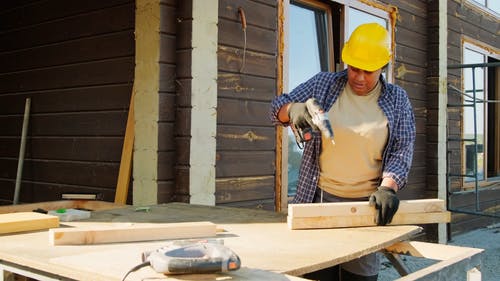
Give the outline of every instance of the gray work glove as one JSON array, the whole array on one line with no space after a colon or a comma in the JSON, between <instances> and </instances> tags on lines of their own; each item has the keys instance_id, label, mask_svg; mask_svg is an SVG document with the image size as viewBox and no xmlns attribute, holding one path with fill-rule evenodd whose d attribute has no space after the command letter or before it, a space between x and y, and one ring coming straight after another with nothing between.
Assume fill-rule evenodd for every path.
<instances>
[{"instance_id":1,"label":"gray work glove","mask_svg":"<svg viewBox=\"0 0 500 281\"><path fill-rule=\"evenodd\" d=\"M382 226L390 223L399 206L399 200L396 195L396 192L392 188L384 186L379 186L377 191L371 194L369 198L369 205L374 206L376 210L375 219L375 223L380 226Z\"/></svg>"},{"instance_id":2,"label":"gray work glove","mask_svg":"<svg viewBox=\"0 0 500 281\"><path fill-rule=\"evenodd\" d=\"M307 108L306 103L291 103L288 109L288 114L290 121L290 123L294 125L297 129L304 130L310 128L317 129L312 120L312 117Z\"/></svg>"}]
</instances>

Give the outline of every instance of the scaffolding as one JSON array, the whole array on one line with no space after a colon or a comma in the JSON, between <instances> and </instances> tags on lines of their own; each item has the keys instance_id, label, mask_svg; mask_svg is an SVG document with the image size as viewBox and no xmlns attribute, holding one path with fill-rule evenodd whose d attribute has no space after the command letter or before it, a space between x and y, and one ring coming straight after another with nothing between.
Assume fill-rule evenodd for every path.
<instances>
[{"instance_id":1,"label":"scaffolding","mask_svg":"<svg viewBox=\"0 0 500 281\"><path fill-rule=\"evenodd\" d=\"M459 107L463 108L467 107L472 108L473 116L473 137L460 137L458 138L450 137L449 130L447 138L448 142L460 142L462 145L465 141L472 143L472 149L471 154L474 155L473 160L473 168L472 173L460 173L456 174L451 172L450 163L447 158L447 176L448 210L455 212L474 215L488 216L489 217L500 218L500 215L496 213L489 213L482 211L481 207L478 170L478 152L484 151L484 143L482 147L478 144L477 111L477 104L492 103L500 103L500 100L489 100L485 95L482 99L477 97L477 93L484 91L476 88L476 77L475 72L476 68L500 67L500 62L492 62L490 63L465 64L449 65L447 69L465 69L470 68L472 75L472 89L464 92L450 84L448 86L452 93L459 94L463 98L463 102L459 104L447 104L448 108L455 108ZM467 210L459 208L452 208L451 203L451 198L455 195L464 194L467 193L473 193L475 196L475 210ZM451 178L473 178L474 190L467 190L453 191ZM447 150L449 156L451 150ZM449 128L449 124L447 124L447 128Z\"/></svg>"}]
</instances>

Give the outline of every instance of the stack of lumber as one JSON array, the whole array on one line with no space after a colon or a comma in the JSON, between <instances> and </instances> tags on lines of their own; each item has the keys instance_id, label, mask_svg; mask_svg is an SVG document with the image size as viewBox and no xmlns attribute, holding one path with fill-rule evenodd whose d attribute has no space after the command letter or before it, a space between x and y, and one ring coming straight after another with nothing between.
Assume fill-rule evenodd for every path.
<instances>
[{"instance_id":1,"label":"stack of lumber","mask_svg":"<svg viewBox=\"0 0 500 281\"><path fill-rule=\"evenodd\" d=\"M336 203L320 203L290 204L288 207L288 214L287 221L289 229L306 229L329 228L371 226L375 226L374 219L376 210L366 202L340 202ZM450 222L451 214L446 209L444 200L436 199L421 199L419 200L404 200L400 201L399 208L390 225L420 224L439 223L445 223Z\"/></svg>"}]
</instances>

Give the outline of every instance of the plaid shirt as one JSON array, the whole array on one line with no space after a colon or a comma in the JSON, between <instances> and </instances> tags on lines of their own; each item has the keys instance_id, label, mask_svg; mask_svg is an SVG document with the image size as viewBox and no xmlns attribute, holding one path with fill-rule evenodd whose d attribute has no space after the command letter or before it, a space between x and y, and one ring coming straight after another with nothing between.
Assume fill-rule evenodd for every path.
<instances>
[{"instance_id":1,"label":"plaid shirt","mask_svg":"<svg viewBox=\"0 0 500 281\"><path fill-rule=\"evenodd\" d=\"M388 120L389 134L389 139L383 153L381 178L390 177L397 183L399 190L406 186L408 174L411 166L415 139L415 120L411 104L406 92L401 87L389 83L381 76L380 81L382 85L381 94L378 103ZM337 73L327 72L320 72L310 79L296 87L292 92L278 96L272 101L270 113L270 117L274 124L289 125L283 124L276 118L281 107L292 102L305 102L309 97L314 97L325 110L329 111L344 88L347 82L347 69ZM291 203L309 203L313 201L319 178L319 159L321 147L321 133L314 133L313 139L305 144L301 163L296 195Z\"/></svg>"}]
</instances>

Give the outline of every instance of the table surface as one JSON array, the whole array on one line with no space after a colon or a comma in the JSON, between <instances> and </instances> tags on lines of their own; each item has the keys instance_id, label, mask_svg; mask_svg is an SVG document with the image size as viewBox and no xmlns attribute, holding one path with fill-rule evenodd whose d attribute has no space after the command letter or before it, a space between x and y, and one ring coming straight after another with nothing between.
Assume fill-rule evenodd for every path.
<instances>
[{"instance_id":1,"label":"table surface","mask_svg":"<svg viewBox=\"0 0 500 281\"><path fill-rule=\"evenodd\" d=\"M224 244L237 253L242 262L242 269L228 274L211 274L207 275L168 277L168 280L218 280L218 276L225 276L232 280L262 280L266 274L275 274L272 280L301 280L293 277L341 263L385 248L397 242L409 239L422 231L420 227L412 225L303 230L289 230L286 223L286 215L272 212L248 209L193 205L177 203L150 206L149 211L137 211L132 205L124 208L92 212L91 218L83 221L62 222L61 225L75 226L123 223L155 223L209 221L215 223L219 229L223 229L216 237L224 240ZM35 231L18 234L0 235L0 260L77 280L121 280L127 271L141 262L141 252L157 249L163 245L165 241L151 241L127 243L113 243L93 245L69 245L53 246L49 245L48 231ZM151 268L147 267L130 274L126 280L167 279L164 275L156 274ZM286 276L277 273L292 275Z\"/></svg>"}]
</instances>

